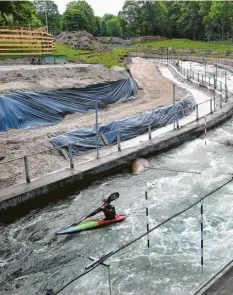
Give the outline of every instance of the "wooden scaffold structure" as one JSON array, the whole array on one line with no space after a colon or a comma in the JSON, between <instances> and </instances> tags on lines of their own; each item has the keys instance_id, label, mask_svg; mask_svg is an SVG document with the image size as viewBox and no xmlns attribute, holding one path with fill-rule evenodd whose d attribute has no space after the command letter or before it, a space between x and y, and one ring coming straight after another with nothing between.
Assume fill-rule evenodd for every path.
<instances>
[{"instance_id":1,"label":"wooden scaffold structure","mask_svg":"<svg viewBox=\"0 0 233 295\"><path fill-rule=\"evenodd\" d=\"M37 29L29 28L18 28L4 27L0 27L0 58L6 56L12 57L23 56L41 56L53 54L54 48L54 39L52 35L47 32L47 28L35 28Z\"/></svg>"}]
</instances>

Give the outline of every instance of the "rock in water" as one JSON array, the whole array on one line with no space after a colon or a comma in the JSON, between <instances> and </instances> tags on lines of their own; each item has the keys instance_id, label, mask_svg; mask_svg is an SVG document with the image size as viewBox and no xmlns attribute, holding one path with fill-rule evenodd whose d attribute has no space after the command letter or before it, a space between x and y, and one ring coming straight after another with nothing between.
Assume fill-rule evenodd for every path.
<instances>
[{"instance_id":1,"label":"rock in water","mask_svg":"<svg viewBox=\"0 0 233 295\"><path fill-rule=\"evenodd\" d=\"M152 165L150 161L146 159L142 158L137 158L139 159L134 160L132 164L132 170L134 174L140 174L140 173L145 171L153 167L152 166Z\"/></svg>"}]
</instances>

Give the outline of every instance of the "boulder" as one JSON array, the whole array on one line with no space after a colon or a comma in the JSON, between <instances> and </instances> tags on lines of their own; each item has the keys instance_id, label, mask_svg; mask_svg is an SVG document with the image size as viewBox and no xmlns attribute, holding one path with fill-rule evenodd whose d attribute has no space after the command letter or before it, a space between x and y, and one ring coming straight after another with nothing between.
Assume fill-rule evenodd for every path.
<instances>
[{"instance_id":1,"label":"boulder","mask_svg":"<svg viewBox=\"0 0 233 295\"><path fill-rule=\"evenodd\" d=\"M152 168L152 165L150 161L146 159L142 158L137 158L139 159L135 159L132 164L132 170L134 174L140 174L140 173Z\"/></svg>"}]
</instances>

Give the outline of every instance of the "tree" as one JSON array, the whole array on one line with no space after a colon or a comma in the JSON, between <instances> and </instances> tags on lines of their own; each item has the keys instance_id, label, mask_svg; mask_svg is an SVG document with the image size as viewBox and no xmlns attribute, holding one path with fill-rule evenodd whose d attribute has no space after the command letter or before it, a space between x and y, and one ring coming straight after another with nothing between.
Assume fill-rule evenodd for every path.
<instances>
[{"instance_id":1,"label":"tree","mask_svg":"<svg viewBox=\"0 0 233 295\"><path fill-rule=\"evenodd\" d=\"M143 26L143 35L166 35L168 31L167 27L167 9L165 5L161 2L155 2L153 3L147 2L142 6L143 18L144 19Z\"/></svg>"},{"instance_id":2,"label":"tree","mask_svg":"<svg viewBox=\"0 0 233 295\"><path fill-rule=\"evenodd\" d=\"M88 26L88 22L83 12L78 9L74 8L69 8L68 11L67 9L63 15L62 26L63 31L64 30L70 31L79 30L87 30Z\"/></svg>"},{"instance_id":3,"label":"tree","mask_svg":"<svg viewBox=\"0 0 233 295\"><path fill-rule=\"evenodd\" d=\"M93 32L94 36L98 36L97 37L101 36L101 22L102 18L98 16L96 16L95 19L95 31Z\"/></svg>"},{"instance_id":4,"label":"tree","mask_svg":"<svg viewBox=\"0 0 233 295\"><path fill-rule=\"evenodd\" d=\"M165 2L165 3L167 10L168 23L167 26L167 32L169 37L175 37L179 38L182 37L178 29L177 22L180 16L181 12L181 2L177 1L167 1L169 2Z\"/></svg>"},{"instance_id":5,"label":"tree","mask_svg":"<svg viewBox=\"0 0 233 295\"><path fill-rule=\"evenodd\" d=\"M123 10L119 13L119 17L124 21L124 28L125 34L129 34L134 33L141 35L155 35L157 34L164 35L168 34L168 12L166 7L163 2L146 2L140 1L136 2L132 1L126 1L123 7Z\"/></svg>"},{"instance_id":6,"label":"tree","mask_svg":"<svg viewBox=\"0 0 233 295\"><path fill-rule=\"evenodd\" d=\"M100 36L108 36L108 31L106 23L104 19L102 18L100 22Z\"/></svg>"},{"instance_id":7,"label":"tree","mask_svg":"<svg viewBox=\"0 0 233 295\"><path fill-rule=\"evenodd\" d=\"M119 19L116 17L109 19L106 23L108 34L109 36L118 37L122 37L123 34L121 25Z\"/></svg>"},{"instance_id":8,"label":"tree","mask_svg":"<svg viewBox=\"0 0 233 295\"><path fill-rule=\"evenodd\" d=\"M200 8L199 12L202 17L204 26L205 33L204 35L207 40L213 40L214 38L214 29L212 25L209 17L209 13L212 5L212 1L202 1L204 2L200 2Z\"/></svg>"},{"instance_id":9,"label":"tree","mask_svg":"<svg viewBox=\"0 0 233 295\"><path fill-rule=\"evenodd\" d=\"M111 14L104 14L104 16L102 18L106 23L107 21L112 19L115 18L116 18L116 16Z\"/></svg>"},{"instance_id":10,"label":"tree","mask_svg":"<svg viewBox=\"0 0 233 295\"><path fill-rule=\"evenodd\" d=\"M41 22L39 18L38 14L32 1L1 1L0 12L6 23L8 17L8 23L9 21L9 15L12 15L10 16L12 24L12 25L17 26L22 26L26 27L30 26L37 27L41 26Z\"/></svg>"},{"instance_id":11,"label":"tree","mask_svg":"<svg viewBox=\"0 0 233 295\"><path fill-rule=\"evenodd\" d=\"M221 39L225 39L226 37L230 35L232 36L233 22L233 3L229 1L230 2L220 1L216 1L218 2L213 2L210 9L208 17L206 19L206 23L210 25L211 25L214 30L214 34L219 36Z\"/></svg>"},{"instance_id":12,"label":"tree","mask_svg":"<svg viewBox=\"0 0 233 295\"><path fill-rule=\"evenodd\" d=\"M40 18L43 25L46 26L48 22L48 30L54 32L52 33L57 34L61 29L61 16L59 13L57 5L53 2L55 1L47 0L35 0L34 3L35 6Z\"/></svg>"},{"instance_id":13,"label":"tree","mask_svg":"<svg viewBox=\"0 0 233 295\"><path fill-rule=\"evenodd\" d=\"M111 14L105 14L102 18L101 22L101 26L102 36L109 36L122 37L123 35L123 30L122 26L123 20L116 16Z\"/></svg>"},{"instance_id":14,"label":"tree","mask_svg":"<svg viewBox=\"0 0 233 295\"><path fill-rule=\"evenodd\" d=\"M68 4L66 10L63 15L62 24L63 29L74 30L74 29L79 30L85 30L91 33L95 33L96 27L95 29L96 21L92 7L85 1L83 0L79 0L81 1L73 1L69 3Z\"/></svg>"},{"instance_id":15,"label":"tree","mask_svg":"<svg viewBox=\"0 0 233 295\"><path fill-rule=\"evenodd\" d=\"M198 2L186 1L188 2L182 2L181 7L181 14L177 21L177 25L178 29L182 36L187 38L194 39L202 39L205 35L205 28L203 20L203 15L201 15L199 11L200 9L200 3Z\"/></svg>"},{"instance_id":16,"label":"tree","mask_svg":"<svg viewBox=\"0 0 233 295\"><path fill-rule=\"evenodd\" d=\"M81 1L73 1L69 3L68 4L66 10L63 15L63 22L62 20L63 25L63 29L65 28L67 23L67 28L73 27L71 28L76 28L76 30L85 30L90 33L94 33L96 31L95 24L96 26L96 21L92 7L85 1L83 0L79 0Z\"/></svg>"},{"instance_id":17,"label":"tree","mask_svg":"<svg viewBox=\"0 0 233 295\"><path fill-rule=\"evenodd\" d=\"M126 25L125 26L125 34L129 35L140 34L141 32L141 27L143 20L141 8L143 2L137 2L129 0L127 1L126 1L121 12L119 12L118 16L122 19L123 19Z\"/></svg>"}]
</instances>

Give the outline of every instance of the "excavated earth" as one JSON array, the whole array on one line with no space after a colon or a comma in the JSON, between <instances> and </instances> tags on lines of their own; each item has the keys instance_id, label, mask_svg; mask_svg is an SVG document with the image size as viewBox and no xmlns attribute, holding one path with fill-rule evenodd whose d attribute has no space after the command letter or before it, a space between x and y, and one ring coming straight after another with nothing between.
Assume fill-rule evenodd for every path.
<instances>
[{"instance_id":1,"label":"excavated earth","mask_svg":"<svg viewBox=\"0 0 233 295\"><path fill-rule=\"evenodd\" d=\"M110 70L100 65L66 65L57 67L51 66L20 66L21 69L1 67L0 72L0 80L5 76L7 83L1 83L0 88L2 92L13 89L18 89L43 90L60 87L78 87L99 82L122 79L128 76L128 73L122 69L116 68ZM113 104L99 111L99 123L105 123L140 114L146 111L154 109L160 106L170 104L172 100L172 83L161 75L156 64L140 58L135 58L130 66L132 75L140 88L138 94L137 99L122 103ZM45 150L52 147L50 143L50 138L68 131L75 129L94 126L95 122L95 115L94 111L90 111L85 115L77 113L71 115L67 115L60 124L28 130L19 129L6 132L0 132L0 163L15 158ZM59 170L69 167L69 163L66 158L61 156L60 152L54 151L45 152L29 157L29 163L31 179ZM0 165L0 189L18 183L25 181L25 174L22 159ZM80 157L75 157L75 165L93 158L93 154L87 154ZM176 86L176 98L178 99L186 93L186 90Z\"/></svg>"},{"instance_id":2,"label":"excavated earth","mask_svg":"<svg viewBox=\"0 0 233 295\"><path fill-rule=\"evenodd\" d=\"M89 33L85 31L74 31L72 32L61 32L56 38L56 42L59 43L65 44L72 48L77 49L92 50L100 52L108 51L110 49L104 45L100 40Z\"/></svg>"}]
</instances>

